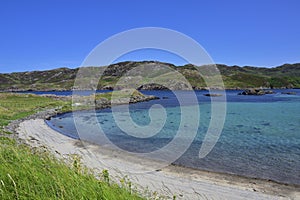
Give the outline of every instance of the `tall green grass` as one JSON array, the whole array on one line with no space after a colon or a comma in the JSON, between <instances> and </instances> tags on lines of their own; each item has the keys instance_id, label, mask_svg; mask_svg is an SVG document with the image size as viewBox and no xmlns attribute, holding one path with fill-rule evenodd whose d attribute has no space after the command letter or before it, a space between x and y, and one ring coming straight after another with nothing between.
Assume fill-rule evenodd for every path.
<instances>
[{"instance_id":1,"label":"tall green grass","mask_svg":"<svg viewBox=\"0 0 300 200\"><path fill-rule=\"evenodd\" d=\"M22 118L41 110L48 108L54 108L58 107L61 109L70 107L70 102L59 101L44 97L34 95L22 94L0 94L0 124L1 128L0 145L0 199L67 199L101 199L105 200L126 199L143 199L136 194L132 192L130 188L126 187L120 187L118 184L109 182L109 176L108 172L104 170L99 179L96 179L92 172L87 169L82 168L78 159L73 159L73 166L69 163L57 159L42 149L35 149L18 143L14 140L7 137L3 130L3 126L7 125L12 120Z\"/></svg>"},{"instance_id":2,"label":"tall green grass","mask_svg":"<svg viewBox=\"0 0 300 200\"><path fill-rule=\"evenodd\" d=\"M142 199L127 189L121 187L115 183L109 183L107 179L108 174L104 174L103 178L99 180L96 179L93 174L86 169L80 168L78 164L71 166L69 166L63 162L56 159L47 153L39 150L33 150L26 146L22 145L17 145L15 141L7 138L1 137L0 142L0 199L83 199Z\"/></svg>"}]
</instances>

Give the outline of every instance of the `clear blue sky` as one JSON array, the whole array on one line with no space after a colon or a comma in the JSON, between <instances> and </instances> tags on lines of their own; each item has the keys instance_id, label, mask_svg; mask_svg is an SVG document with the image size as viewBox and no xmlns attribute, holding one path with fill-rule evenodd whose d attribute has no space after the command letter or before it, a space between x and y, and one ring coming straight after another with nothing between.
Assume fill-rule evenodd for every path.
<instances>
[{"instance_id":1,"label":"clear blue sky","mask_svg":"<svg viewBox=\"0 0 300 200\"><path fill-rule=\"evenodd\" d=\"M183 0L179 1L171 0L100 0L96 1L88 0L0 0L0 72L40 70L62 67L77 67L94 47L102 41L115 34L129 29L149 26L169 28L184 33L199 42L207 51L216 63L222 63L230 65L247 65L267 67L277 66L286 63L300 62L300 0L205 0ZM168 61L168 55L156 55L152 52L135 55L128 55L125 59L134 59L138 57L142 60L156 59L157 60Z\"/></svg>"}]
</instances>

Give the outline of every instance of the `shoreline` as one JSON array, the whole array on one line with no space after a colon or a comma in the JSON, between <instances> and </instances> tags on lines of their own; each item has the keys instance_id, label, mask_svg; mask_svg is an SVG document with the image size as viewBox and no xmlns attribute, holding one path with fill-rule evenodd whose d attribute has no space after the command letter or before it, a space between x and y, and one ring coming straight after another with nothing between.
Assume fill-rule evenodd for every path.
<instances>
[{"instance_id":1,"label":"shoreline","mask_svg":"<svg viewBox=\"0 0 300 200\"><path fill-rule=\"evenodd\" d=\"M216 90L217 92L218 90L225 91L243 90L252 89L273 90L296 90L300 89L300 88L296 87L290 88L282 87L268 88L262 87L264 88L256 87L248 87L242 88L236 87L238 88L226 88L222 89L218 88L211 88L210 90ZM74 91L71 89L67 89L59 90L55 89L43 90L33 90L35 89L24 90L20 89L22 90L0 90L0 93L6 93L4 92L13 93L18 93L43 92L67 92ZM180 90L183 91L209 91L209 90L208 88L198 88L200 89L184 90ZM150 89L148 90L137 90L140 91L156 91L154 90L161 91L167 91L169 90ZM96 91L104 91L111 92L115 90L107 89L97 89ZM89 89L85 90L84 89L82 90L74 90L76 91L95 91L93 90ZM116 91L118 91L117 89Z\"/></svg>"},{"instance_id":2,"label":"shoreline","mask_svg":"<svg viewBox=\"0 0 300 200\"><path fill-rule=\"evenodd\" d=\"M264 183L268 182L274 186L278 185L279 186L289 186L297 188L300 190L300 184L289 183L287 182L282 182L270 179L266 179L237 174L218 171L212 171L204 169L190 167L173 163L172 163L168 165L167 170L177 171L181 172L179 170L186 172L191 171L194 173L200 172L200 174L210 174L217 177L226 176L224 177L229 177L235 180L248 180L250 179L259 182ZM68 135L64 133L59 129L53 126L49 123L47 119L46 118L45 123L48 127L56 132L73 139L76 140L84 145L92 145L99 146L102 150L108 154L114 154L115 157L123 157L118 155L119 154L124 155L124 154L128 157L132 157L133 161L139 159L143 160L143 161L147 160L149 162L163 163L163 162L156 159L147 158L141 157L137 157L129 153L128 154L124 153L124 151L116 149L112 147L104 146L102 146L96 143L93 143L89 141L84 141L71 135ZM163 169L156 169L154 170L159 170L161 171ZM160 166L160 163L156 165Z\"/></svg>"},{"instance_id":3,"label":"shoreline","mask_svg":"<svg viewBox=\"0 0 300 200\"><path fill-rule=\"evenodd\" d=\"M45 120L53 116L65 113L55 109L51 109L40 112L19 120L13 121L6 127L7 130L14 133L9 137L14 137L18 142L27 144L33 147L45 148L59 159L66 159L70 162L70 155L75 154L79 155L82 159L82 164L96 172L99 176L103 169L107 169L112 176L111 178L117 183L126 176L129 179L142 195L147 191L155 191L159 194L168 197L167 199L172 199L174 194L177 199L205 199L208 197L214 199L294 199L300 198L300 185L296 185L281 183L274 181L248 177L220 172L214 172L180 166L172 164L168 166L154 170L156 161L134 156L105 147L84 142L85 146L81 140L71 138L62 134L48 126ZM130 173L128 172L144 171L150 171L146 173ZM95 153L90 153L95 150L99 150Z\"/></svg>"},{"instance_id":4,"label":"shoreline","mask_svg":"<svg viewBox=\"0 0 300 200\"><path fill-rule=\"evenodd\" d=\"M300 186L296 185L291 185L260 179L244 177L237 175L206 171L174 165L170 165L161 169L145 173L136 174L132 173L126 173L127 170L132 172L149 170L149 166L155 164L149 159L147 165L142 158L135 158L129 155L125 155L113 150L109 150L104 147L91 144L83 146L82 141L68 137L50 128L45 122L46 116L55 114L53 110L37 114L13 123L11 127L21 140L32 147L36 147L45 148L57 157L61 159L65 159L72 154L78 154L82 159L83 164L87 167L99 173L104 169L107 169L117 183L123 178L127 176L142 194L146 190L154 191L171 199L175 194L178 199L194 199L208 197L212 198L233 199L295 199L300 197ZM97 153L90 152L97 150ZM125 173L119 169L124 169Z\"/></svg>"}]
</instances>

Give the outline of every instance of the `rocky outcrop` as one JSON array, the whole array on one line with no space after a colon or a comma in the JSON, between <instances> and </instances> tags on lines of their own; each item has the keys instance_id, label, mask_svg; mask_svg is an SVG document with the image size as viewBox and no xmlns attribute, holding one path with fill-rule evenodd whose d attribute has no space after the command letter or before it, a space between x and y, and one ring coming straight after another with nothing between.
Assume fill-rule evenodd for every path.
<instances>
[{"instance_id":1,"label":"rocky outcrop","mask_svg":"<svg viewBox=\"0 0 300 200\"><path fill-rule=\"evenodd\" d=\"M47 109L49 110L41 111L37 113L21 119L11 121L5 128L4 126L4 130L11 133L16 133L16 129L18 128L20 123L26 120L36 119L39 118L46 119L50 119L51 117L61 113L59 109ZM16 135L12 135L13 137Z\"/></svg>"},{"instance_id":2,"label":"rocky outcrop","mask_svg":"<svg viewBox=\"0 0 300 200\"><path fill-rule=\"evenodd\" d=\"M153 83L149 84L142 85L137 89L140 90L169 90L169 88L163 86L158 84Z\"/></svg>"},{"instance_id":3,"label":"rocky outcrop","mask_svg":"<svg viewBox=\"0 0 300 200\"><path fill-rule=\"evenodd\" d=\"M119 105L135 103L147 101L158 99L160 98L150 95L144 95L142 96L133 96L128 99L129 98L120 98L114 99L110 101L108 99L104 98L97 99L93 102L95 102L95 108L98 109L102 109L110 107L112 105Z\"/></svg>"},{"instance_id":4,"label":"rocky outcrop","mask_svg":"<svg viewBox=\"0 0 300 200\"><path fill-rule=\"evenodd\" d=\"M265 91L261 89L247 89L242 92L237 94L240 95L265 95Z\"/></svg>"},{"instance_id":5,"label":"rocky outcrop","mask_svg":"<svg viewBox=\"0 0 300 200\"><path fill-rule=\"evenodd\" d=\"M127 90L126 89L119 91L115 91L115 94L111 93L106 93L108 97L101 97L101 93L100 95L82 96L73 96L73 106L80 108L91 109L102 109L107 108L113 105L129 104L159 99L158 97L151 95L144 95L136 90Z\"/></svg>"},{"instance_id":6,"label":"rocky outcrop","mask_svg":"<svg viewBox=\"0 0 300 200\"><path fill-rule=\"evenodd\" d=\"M70 96L59 95L51 94L41 94L43 95L39 95L41 96L57 100L67 101L72 99L72 97Z\"/></svg>"},{"instance_id":7,"label":"rocky outcrop","mask_svg":"<svg viewBox=\"0 0 300 200\"><path fill-rule=\"evenodd\" d=\"M111 85L108 85L104 86L101 88L99 89L104 90L113 90L115 88Z\"/></svg>"},{"instance_id":8,"label":"rocky outcrop","mask_svg":"<svg viewBox=\"0 0 300 200\"><path fill-rule=\"evenodd\" d=\"M275 94L275 92L271 90L255 89L247 89L242 92L237 94L240 95L260 95L271 94Z\"/></svg>"},{"instance_id":9,"label":"rocky outcrop","mask_svg":"<svg viewBox=\"0 0 300 200\"><path fill-rule=\"evenodd\" d=\"M265 90L265 94L274 94L277 93L272 90Z\"/></svg>"},{"instance_id":10,"label":"rocky outcrop","mask_svg":"<svg viewBox=\"0 0 300 200\"><path fill-rule=\"evenodd\" d=\"M73 109L75 112L77 106L87 105L86 109L90 108L91 109L102 109L111 107L112 105L127 104L128 104L128 99L126 98L116 98L114 102L109 101L107 98L97 98L97 94L96 96L90 96L86 97L82 96L77 96L73 97L73 98L77 98L77 105L73 105ZM24 118L16 120L11 121L10 124L4 127L4 130L8 132L15 133L20 123L26 120L36 119L40 119L50 120L52 116L55 116L59 114L62 114L64 112L59 108L51 108L53 109L44 110ZM135 103L159 99L158 97L150 95L144 95L138 91L134 91L130 97L129 103ZM58 100L67 101L71 101L73 96L68 96L46 95L40 95ZM15 137L17 135L13 134L12 133L11 137ZM80 98L81 102L78 102Z\"/></svg>"},{"instance_id":11,"label":"rocky outcrop","mask_svg":"<svg viewBox=\"0 0 300 200\"><path fill-rule=\"evenodd\" d=\"M204 96L213 97L217 97L224 96L222 94L214 93L206 93L208 94L204 94Z\"/></svg>"},{"instance_id":12,"label":"rocky outcrop","mask_svg":"<svg viewBox=\"0 0 300 200\"><path fill-rule=\"evenodd\" d=\"M282 94L291 95L296 95L298 93L294 92L282 92Z\"/></svg>"},{"instance_id":13,"label":"rocky outcrop","mask_svg":"<svg viewBox=\"0 0 300 200\"><path fill-rule=\"evenodd\" d=\"M144 95L142 96L132 96L128 99L129 98L120 98L111 100L110 104L111 103L113 105L118 105L135 103L148 101L158 99L160 98L150 95L144 96ZM129 99L129 103L128 101Z\"/></svg>"}]
</instances>

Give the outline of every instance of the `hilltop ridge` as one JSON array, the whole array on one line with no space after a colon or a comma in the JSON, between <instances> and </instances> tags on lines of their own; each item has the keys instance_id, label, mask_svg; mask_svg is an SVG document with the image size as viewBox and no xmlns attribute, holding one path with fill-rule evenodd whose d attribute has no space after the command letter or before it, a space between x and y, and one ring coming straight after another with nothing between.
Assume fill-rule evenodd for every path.
<instances>
[{"instance_id":1,"label":"hilltop ridge","mask_svg":"<svg viewBox=\"0 0 300 200\"><path fill-rule=\"evenodd\" d=\"M223 80L226 89L260 88L300 88L300 63L293 64L286 64L272 68L264 68L249 66L229 66L222 64L216 64L219 70ZM5 91L11 91L42 90L46 91L53 90L72 90L76 76L79 68L74 69L64 68L52 69L54 70L38 71L24 72L4 73L0 74L0 90ZM99 81L97 89L113 89L116 82L127 72L135 68L137 68L135 75L140 76L138 68L145 64L150 64L156 67L163 66L167 66L179 72L184 75L194 89L204 89L207 87L203 79L196 69L209 66L200 66L200 67L189 64L182 66L176 66L172 64L155 61L149 61L135 62L127 61L114 64L108 66L105 71L101 71L104 68L98 67L90 67L92 72L90 76L95 76L95 74L100 71L104 74ZM159 89L158 85L142 86L140 89ZM173 89L182 89L179 83L179 86L175 84ZM173 78L170 75L170 80Z\"/></svg>"}]
</instances>

